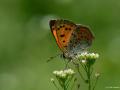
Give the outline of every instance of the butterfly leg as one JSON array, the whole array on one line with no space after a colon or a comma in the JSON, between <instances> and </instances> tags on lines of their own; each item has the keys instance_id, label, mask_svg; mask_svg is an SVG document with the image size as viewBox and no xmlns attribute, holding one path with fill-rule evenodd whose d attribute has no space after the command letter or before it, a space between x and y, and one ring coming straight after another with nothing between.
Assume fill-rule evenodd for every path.
<instances>
[{"instance_id":1,"label":"butterfly leg","mask_svg":"<svg viewBox=\"0 0 120 90\"><path fill-rule=\"evenodd\" d=\"M57 55L49 57L47 60L47 62L48 62L61 55L59 54L57 54Z\"/></svg>"},{"instance_id":2,"label":"butterfly leg","mask_svg":"<svg viewBox=\"0 0 120 90\"><path fill-rule=\"evenodd\" d=\"M64 60L65 62L65 69L69 68L69 64L70 60Z\"/></svg>"},{"instance_id":3,"label":"butterfly leg","mask_svg":"<svg viewBox=\"0 0 120 90\"><path fill-rule=\"evenodd\" d=\"M60 56L64 59L65 65L65 69L69 68L69 63L72 61L70 59L65 57L64 53Z\"/></svg>"}]
</instances>

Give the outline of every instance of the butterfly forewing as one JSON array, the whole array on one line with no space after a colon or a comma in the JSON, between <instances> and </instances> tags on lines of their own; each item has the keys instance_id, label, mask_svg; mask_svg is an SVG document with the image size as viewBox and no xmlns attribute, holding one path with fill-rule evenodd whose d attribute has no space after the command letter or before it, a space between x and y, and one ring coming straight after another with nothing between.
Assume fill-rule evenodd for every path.
<instances>
[{"instance_id":1,"label":"butterfly forewing","mask_svg":"<svg viewBox=\"0 0 120 90\"><path fill-rule=\"evenodd\" d=\"M58 20L54 21L54 20L50 22L51 29L54 36L58 45L63 52L67 52L67 50L68 44L70 40L71 34L75 28L76 26L76 25L69 21L65 20Z\"/></svg>"},{"instance_id":2,"label":"butterfly forewing","mask_svg":"<svg viewBox=\"0 0 120 90\"><path fill-rule=\"evenodd\" d=\"M49 23L51 31L54 36L58 46L61 48L61 44L59 42L58 37L56 31L57 31L56 26L56 20L51 20Z\"/></svg>"}]
</instances>

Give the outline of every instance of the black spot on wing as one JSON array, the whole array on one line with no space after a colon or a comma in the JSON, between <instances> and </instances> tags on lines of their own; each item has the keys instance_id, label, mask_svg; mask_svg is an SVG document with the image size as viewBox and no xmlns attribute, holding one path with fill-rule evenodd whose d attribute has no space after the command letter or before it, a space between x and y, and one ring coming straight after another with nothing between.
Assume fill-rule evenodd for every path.
<instances>
[{"instance_id":1,"label":"black spot on wing","mask_svg":"<svg viewBox=\"0 0 120 90\"><path fill-rule=\"evenodd\" d=\"M61 29L63 26L60 26Z\"/></svg>"},{"instance_id":2,"label":"black spot on wing","mask_svg":"<svg viewBox=\"0 0 120 90\"><path fill-rule=\"evenodd\" d=\"M63 44L65 41L66 40L63 40Z\"/></svg>"},{"instance_id":3,"label":"black spot on wing","mask_svg":"<svg viewBox=\"0 0 120 90\"><path fill-rule=\"evenodd\" d=\"M67 48L66 44L64 47Z\"/></svg>"},{"instance_id":4,"label":"black spot on wing","mask_svg":"<svg viewBox=\"0 0 120 90\"><path fill-rule=\"evenodd\" d=\"M68 30L68 28L65 28L65 30Z\"/></svg>"},{"instance_id":5,"label":"black spot on wing","mask_svg":"<svg viewBox=\"0 0 120 90\"><path fill-rule=\"evenodd\" d=\"M61 34L60 37L64 37L65 35L66 34Z\"/></svg>"},{"instance_id":6,"label":"black spot on wing","mask_svg":"<svg viewBox=\"0 0 120 90\"><path fill-rule=\"evenodd\" d=\"M69 31L71 31L71 28L69 28Z\"/></svg>"},{"instance_id":7,"label":"black spot on wing","mask_svg":"<svg viewBox=\"0 0 120 90\"><path fill-rule=\"evenodd\" d=\"M60 30L60 28L57 28L57 30Z\"/></svg>"}]
</instances>

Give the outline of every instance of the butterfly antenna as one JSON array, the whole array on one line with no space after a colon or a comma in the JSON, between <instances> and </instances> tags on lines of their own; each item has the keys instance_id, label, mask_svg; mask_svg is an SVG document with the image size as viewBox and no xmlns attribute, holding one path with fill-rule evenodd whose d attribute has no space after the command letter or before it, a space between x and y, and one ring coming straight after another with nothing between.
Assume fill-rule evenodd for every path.
<instances>
[{"instance_id":1,"label":"butterfly antenna","mask_svg":"<svg viewBox=\"0 0 120 90\"><path fill-rule=\"evenodd\" d=\"M58 54L54 56L48 58L47 61L48 62L52 60L58 56L60 56L60 54Z\"/></svg>"}]
</instances>

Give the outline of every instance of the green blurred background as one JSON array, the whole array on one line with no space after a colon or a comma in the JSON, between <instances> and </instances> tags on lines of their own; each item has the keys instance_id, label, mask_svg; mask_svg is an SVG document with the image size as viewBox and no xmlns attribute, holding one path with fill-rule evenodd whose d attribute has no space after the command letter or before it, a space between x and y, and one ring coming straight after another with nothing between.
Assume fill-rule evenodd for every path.
<instances>
[{"instance_id":1,"label":"green blurred background","mask_svg":"<svg viewBox=\"0 0 120 90\"><path fill-rule=\"evenodd\" d=\"M101 77L95 90L109 90L107 87L113 87L110 90L115 90L114 87L118 87L120 87L120 49L120 11L120 0L0 0L0 90L56 90L50 81L50 77L52 77L52 70L58 70L64 67L64 63L59 57L48 63L45 62L49 57L58 54L60 51L56 44L56 43L50 31L49 24L49 20L57 18L61 18L71 20L77 23L85 24L90 26L95 35L95 39L93 43L91 51L99 53L100 57L96 63L95 66L96 71L101 72Z\"/></svg>"}]
</instances>

